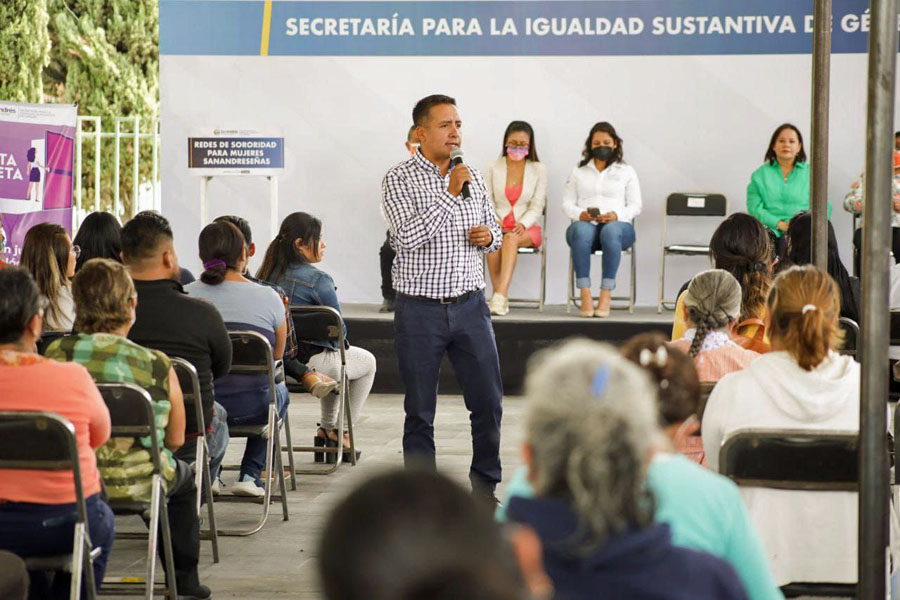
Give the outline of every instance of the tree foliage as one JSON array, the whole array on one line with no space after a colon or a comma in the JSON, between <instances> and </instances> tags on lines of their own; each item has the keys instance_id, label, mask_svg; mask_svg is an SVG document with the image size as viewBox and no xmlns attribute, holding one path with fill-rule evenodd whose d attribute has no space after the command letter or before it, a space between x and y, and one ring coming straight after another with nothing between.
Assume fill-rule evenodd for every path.
<instances>
[{"instance_id":1,"label":"tree foliage","mask_svg":"<svg viewBox=\"0 0 900 600\"><path fill-rule=\"evenodd\" d=\"M1 0L0 5L0 99L18 102L40 102L43 89L41 73L49 61L51 46L48 28L48 0Z\"/></svg>"}]
</instances>

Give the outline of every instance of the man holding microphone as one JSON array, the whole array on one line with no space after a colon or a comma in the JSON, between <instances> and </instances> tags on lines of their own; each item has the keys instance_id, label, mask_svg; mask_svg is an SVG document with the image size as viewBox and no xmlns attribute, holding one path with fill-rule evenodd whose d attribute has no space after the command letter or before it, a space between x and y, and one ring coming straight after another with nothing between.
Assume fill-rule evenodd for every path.
<instances>
[{"instance_id":1,"label":"man holding microphone","mask_svg":"<svg viewBox=\"0 0 900 600\"><path fill-rule=\"evenodd\" d=\"M395 342L401 374L405 387L404 461L409 466L436 467L433 428L440 366L444 353L448 353L470 414L473 454L469 477L474 491L493 499L493 491L501 476L499 453L502 394L498 356L489 313L484 296L482 253L500 250L502 238L483 179L478 172L460 163L451 166L451 152L461 147L461 120L452 97L434 94L419 101L413 110L413 120L420 146L412 158L390 169L383 180L383 206L390 228L391 243L397 254L392 267L393 285L397 293L395 319Z\"/></svg>"}]
</instances>

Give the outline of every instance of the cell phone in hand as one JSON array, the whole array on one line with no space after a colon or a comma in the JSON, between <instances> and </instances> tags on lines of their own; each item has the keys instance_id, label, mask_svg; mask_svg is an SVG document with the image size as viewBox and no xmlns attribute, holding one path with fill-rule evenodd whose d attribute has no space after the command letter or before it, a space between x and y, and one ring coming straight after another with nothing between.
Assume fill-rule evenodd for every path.
<instances>
[{"instance_id":1,"label":"cell phone in hand","mask_svg":"<svg viewBox=\"0 0 900 600\"><path fill-rule=\"evenodd\" d=\"M601 213L600 214L599 208L595 207L588 207L587 211L590 217L595 218L599 217Z\"/></svg>"}]
</instances>

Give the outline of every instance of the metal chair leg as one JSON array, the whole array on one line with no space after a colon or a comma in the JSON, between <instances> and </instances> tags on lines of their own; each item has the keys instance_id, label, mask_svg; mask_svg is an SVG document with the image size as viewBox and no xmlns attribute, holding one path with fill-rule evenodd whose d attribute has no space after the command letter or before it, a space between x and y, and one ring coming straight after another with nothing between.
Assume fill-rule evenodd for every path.
<instances>
[{"instance_id":1,"label":"metal chair leg","mask_svg":"<svg viewBox=\"0 0 900 600\"><path fill-rule=\"evenodd\" d=\"M218 535L215 518L214 503L211 484L211 476L208 460L204 460L201 469L203 489L207 500L207 512L209 523L209 528L208 532L201 532L201 536L208 534L211 543L214 563L219 563ZM202 443L206 443L204 439Z\"/></svg>"},{"instance_id":2,"label":"metal chair leg","mask_svg":"<svg viewBox=\"0 0 900 600\"><path fill-rule=\"evenodd\" d=\"M162 486L160 481L159 486L160 489L158 510L161 523L164 561L166 572L166 596L171 600L178 600L177 586L174 563L174 558L171 539L171 532L168 514L166 497L162 492ZM148 598L152 598L155 591L152 586L148 586Z\"/></svg>"},{"instance_id":3,"label":"metal chair leg","mask_svg":"<svg viewBox=\"0 0 900 600\"><path fill-rule=\"evenodd\" d=\"M156 474L152 477L151 489L150 518L148 534L148 546L147 575L145 583L146 599L151 600L154 592L159 532L161 488L160 476Z\"/></svg>"},{"instance_id":4,"label":"metal chair leg","mask_svg":"<svg viewBox=\"0 0 900 600\"><path fill-rule=\"evenodd\" d=\"M85 539L86 535L84 523L77 523L74 530L73 550L71 567L70 598L76 599L80 597L82 582L82 578L85 574L84 570L85 562L89 562L89 551L88 554L88 561L85 561Z\"/></svg>"},{"instance_id":5,"label":"metal chair leg","mask_svg":"<svg viewBox=\"0 0 900 600\"><path fill-rule=\"evenodd\" d=\"M285 435L286 446L276 446L279 452L286 449L288 456L288 460L291 476L291 489L292 491L297 489L296 476L296 471L293 448L290 424L289 419L289 410L286 410L284 419L283 420L283 427Z\"/></svg>"},{"instance_id":6,"label":"metal chair leg","mask_svg":"<svg viewBox=\"0 0 900 600\"><path fill-rule=\"evenodd\" d=\"M633 314L636 300L636 253L634 245L632 245L631 252L631 272L630 293L630 297L628 310L630 314Z\"/></svg>"},{"instance_id":7,"label":"metal chair leg","mask_svg":"<svg viewBox=\"0 0 900 600\"><path fill-rule=\"evenodd\" d=\"M277 479L273 480L267 481L267 487L271 487L273 481L278 481L280 489L282 509L283 513L283 520L288 522L289 518L287 500L287 494L281 450L280 449L280 433L276 431L275 435L271 437L269 446L274 458L274 465Z\"/></svg>"}]
</instances>

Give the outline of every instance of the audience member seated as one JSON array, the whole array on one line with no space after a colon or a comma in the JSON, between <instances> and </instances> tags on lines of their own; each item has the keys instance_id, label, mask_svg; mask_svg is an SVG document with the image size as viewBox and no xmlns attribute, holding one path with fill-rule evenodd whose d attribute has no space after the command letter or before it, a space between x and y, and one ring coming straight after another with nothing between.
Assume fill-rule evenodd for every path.
<instances>
[{"instance_id":1,"label":"audience member seated","mask_svg":"<svg viewBox=\"0 0 900 600\"><path fill-rule=\"evenodd\" d=\"M747 211L763 223L775 243L778 257L783 257L787 246L784 237L787 230L789 220L800 211L809 210L809 182L810 170L807 162L802 136L798 128L791 124L786 123L781 125L774 131L764 158L764 164L754 171L747 189ZM829 218L832 209L829 204Z\"/></svg>"},{"instance_id":2,"label":"audience member seated","mask_svg":"<svg viewBox=\"0 0 900 600\"><path fill-rule=\"evenodd\" d=\"M632 221L641 211L641 192L635 169L623 162L623 141L608 122L599 122L592 127L586 140L580 163L571 173L565 185L562 208L567 217L573 221L566 230L566 241L570 247L575 277L575 285L580 291L581 317L605 317L609 315L611 296L614 289L622 251L630 248L635 241L635 232ZM599 297L595 311L591 292L590 265L591 253L602 249L602 276Z\"/></svg>"},{"instance_id":3,"label":"audience member seated","mask_svg":"<svg viewBox=\"0 0 900 600\"><path fill-rule=\"evenodd\" d=\"M860 280L850 275L841 260L837 241L833 226L828 221L827 270L829 274L837 282L840 294L840 316L849 318L858 323L859 319L861 301L860 290ZM803 211L790 220L787 234L788 246L784 266L795 265L804 265L812 263L812 218L809 212Z\"/></svg>"},{"instance_id":4,"label":"audience member seated","mask_svg":"<svg viewBox=\"0 0 900 600\"><path fill-rule=\"evenodd\" d=\"M248 221L241 217L233 215L227 215L216 218L214 222L226 222L235 225L243 235L248 258L241 276L250 281L274 289L284 304L286 318L285 322L287 330L283 358L285 373L301 383L311 395L320 398L334 391L337 386L337 381L311 368L297 360L298 350L298 343L290 311L290 301L282 289L278 286L251 276L249 269L249 259L255 255L255 245L252 240L252 232Z\"/></svg>"},{"instance_id":5,"label":"audience member seated","mask_svg":"<svg viewBox=\"0 0 900 600\"><path fill-rule=\"evenodd\" d=\"M699 273L693 277L682 300L688 328L680 339L671 342L671 346L690 355L694 362L700 381L715 382L728 373L745 368L760 354L744 348L733 342L731 333L740 316L742 292L740 284L730 273L721 269L713 269Z\"/></svg>"},{"instance_id":6,"label":"audience member seated","mask_svg":"<svg viewBox=\"0 0 900 600\"><path fill-rule=\"evenodd\" d=\"M487 253L486 258L493 291L489 305L492 315L506 315L509 310L509 289L516 263L518 249L524 247L537 248L541 245L543 237L540 223L546 202L547 176L546 167L539 161L532 127L525 121L512 121L506 129L500 158L490 163L484 172L484 181L493 203L495 213L503 234L503 244L500 252Z\"/></svg>"},{"instance_id":7,"label":"audience member seated","mask_svg":"<svg viewBox=\"0 0 900 600\"><path fill-rule=\"evenodd\" d=\"M169 360L162 352L142 347L126 338L134 320L137 295L132 280L124 266L112 260L99 258L86 263L73 280L73 294L78 317L75 324L76 334L55 340L45 351L46 357L85 365L96 383L132 383L146 390L153 401L154 417L159 439L163 483L166 491L175 570L175 579L180 598L209 598L210 590L200 585L197 568L199 556L199 526L193 468L187 462L175 459L172 454L185 442L185 410L179 382ZM151 439L145 438L113 438L95 451L108 498L146 502L151 499L150 457ZM163 557L161 543L157 549Z\"/></svg>"},{"instance_id":8,"label":"audience member seated","mask_svg":"<svg viewBox=\"0 0 900 600\"><path fill-rule=\"evenodd\" d=\"M75 268L76 274L86 262L94 258L101 258L110 259L121 263L121 226L115 216L106 212L94 212L87 215L79 227L72 243L80 248L80 253L77 258Z\"/></svg>"},{"instance_id":9,"label":"audience member seated","mask_svg":"<svg viewBox=\"0 0 900 600\"><path fill-rule=\"evenodd\" d=\"M86 499L88 528L92 544L102 550L93 563L95 579L98 585L102 582L113 541L114 515L101 497L101 483L94 450L108 441L110 432L110 417L104 402L88 372L81 365L59 363L36 354L36 342L41 336L44 312L38 287L24 268L7 267L0 272L0 411L51 411L71 421L75 430L83 492ZM22 556L69 554L73 547L75 502L76 498L72 471L0 470L0 548ZM31 576L31 593L34 598L69 598L70 575L66 573L46 574L33 572Z\"/></svg>"},{"instance_id":10,"label":"audience member seated","mask_svg":"<svg viewBox=\"0 0 900 600\"><path fill-rule=\"evenodd\" d=\"M647 375L608 346L585 340L576 340L543 352L532 364L525 384L529 405L523 454L535 498L511 497L506 509L509 520L533 527L543 543L544 563L560 597L572 599L617 598L747 598L745 591L733 568L721 559L706 553L673 545L670 525L653 522L653 504L646 499L647 460L661 439L654 390ZM683 459L681 465L685 470L702 469Z\"/></svg>"},{"instance_id":11,"label":"audience member seated","mask_svg":"<svg viewBox=\"0 0 900 600\"><path fill-rule=\"evenodd\" d=\"M390 232L388 228L385 240L379 251L381 279L381 287L383 300L378 312L394 312L395 307L396 293L393 287L392 271L393 263L396 253L390 244ZM405 148L414 157L421 143L416 134L416 126L412 125L409 129ZM387 223L387 218L384 212L383 204L379 203L379 208L383 220Z\"/></svg>"},{"instance_id":12,"label":"audience member seated","mask_svg":"<svg viewBox=\"0 0 900 600\"><path fill-rule=\"evenodd\" d=\"M135 321L128 335L129 339L142 346L160 351L168 356L186 359L198 372L204 419L210 438L210 468L212 473L217 473L225 453L228 441L225 409L214 402L212 380L228 374L231 364L232 347L224 322L216 309L207 302L187 296L178 280L181 273L173 242L172 230L166 218L153 211L144 211L135 216L123 226L121 239L123 260L128 268L138 295ZM196 418L193 411L185 411L186 430L185 443L174 455L190 463L196 456Z\"/></svg>"},{"instance_id":13,"label":"audience member seated","mask_svg":"<svg viewBox=\"0 0 900 600\"><path fill-rule=\"evenodd\" d=\"M680 453L697 462L702 459L702 444L699 437L700 385L691 359L679 350L665 348L665 337L657 333L640 334L626 342L622 349L622 356L646 370L657 389L659 414L664 434L654 446L649 462L646 485L655 502L654 521L670 525L673 545L711 553L727 561L734 568L752 600L783 598L774 582L762 547L735 485L725 478L717 475L672 452L672 445ZM508 486L508 496L532 497L534 493L528 481L528 468L523 468L516 472ZM505 510L497 508L498 519L505 520ZM590 352L597 347L594 343L589 343Z\"/></svg>"},{"instance_id":14,"label":"audience member seated","mask_svg":"<svg viewBox=\"0 0 900 600\"><path fill-rule=\"evenodd\" d=\"M21 265L30 272L40 291L49 302L46 308L44 323L45 329L51 331L71 331L74 320L74 306L71 293L70 278L74 275L76 261L81 249L73 245L64 228L57 224L48 222L35 225L26 234L22 248Z\"/></svg>"},{"instance_id":15,"label":"audience member seated","mask_svg":"<svg viewBox=\"0 0 900 600\"><path fill-rule=\"evenodd\" d=\"M856 431L859 427L859 365L851 357L838 354L841 337L839 322L840 299L837 284L826 272L811 266L791 267L776 278L770 298L772 352L757 359L747 369L724 376L712 392L703 416L702 435L709 468L718 471L720 446L730 433L742 428L831 430ZM817 492L744 487L741 491L760 533L779 586L792 582L856 582L857 496L856 492Z\"/></svg>"},{"instance_id":16,"label":"audience member seated","mask_svg":"<svg viewBox=\"0 0 900 600\"><path fill-rule=\"evenodd\" d=\"M743 347L760 353L769 352L769 342L766 332L766 301L771 283L773 263L772 244L765 228L759 220L745 213L735 213L726 218L715 231L710 241L710 254L714 267L730 272L740 284L742 293L740 321L733 327L734 341ZM685 321L684 294L690 282L687 282L679 294L674 317L672 340L680 339L687 328Z\"/></svg>"},{"instance_id":17,"label":"audience member seated","mask_svg":"<svg viewBox=\"0 0 900 600\"><path fill-rule=\"evenodd\" d=\"M858 218L852 241L853 249L854 273L857 274L861 273L861 263L863 212L865 193L865 170L853 182L849 191L845 197L843 204L844 209ZM893 164L891 224L892 228L892 251L895 263L900 263L900 151L894 150L892 154Z\"/></svg>"},{"instance_id":18,"label":"audience member seated","mask_svg":"<svg viewBox=\"0 0 900 600\"><path fill-rule=\"evenodd\" d=\"M329 306L341 313L333 278L313 265L323 259L325 247L321 222L307 213L296 212L287 216L281 225L278 235L269 246L262 264L257 274L258 278L280 286L290 297L292 305L314 305ZM373 384L376 368L375 357L367 350L347 344L345 350L351 418L356 423ZM301 343L300 360L333 378L340 378L341 359L336 347L328 340ZM339 438L337 427L339 397L333 394L320 398L321 421L313 442L318 446L336 446ZM346 432L342 435L344 448L349 450L349 438ZM330 460L337 454L326 454L326 460ZM349 461L349 454L345 454L345 459Z\"/></svg>"},{"instance_id":19,"label":"audience member seated","mask_svg":"<svg viewBox=\"0 0 900 600\"><path fill-rule=\"evenodd\" d=\"M398 470L376 476L356 488L329 516L319 543L319 569L324 595L327 600L502 600L549 599L552 589L539 561L519 561L529 567L520 574L514 553L487 508L454 482L435 472ZM540 555L539 541L529 535L530 553L513 533L519 554ZM352 567L348 569L348 557L352 557Z\"/></svg>"},{"instance_id":20,"label":"audience member seated","mask_svg":"<svg viewBox=\"0 0 900 600\"><path fill-rule=\"evenodd\" d=\"M279 358L284 354L287 326L283 301L274 290L254 283L243 276L248 259L244 237L236 226L227 222L215 222L204 227L199 236L199 252L204 268L200 280L188 285L185 289L191 296L205 300L216 307L230 330L249 330L262 334L273 347L273 357ZM215 393L218 402L225 407L230 425L263 424L267 423L270 400L269 382L266 376L229 375L215 381ZM265 464L269 439L258 436L247 439L238 479L231 490L237 495L263 497L265 492L260 477ZM289 403L289 394L283 379L275 388L278 419L283 419Z\"/></svg>"}]
</instances>

